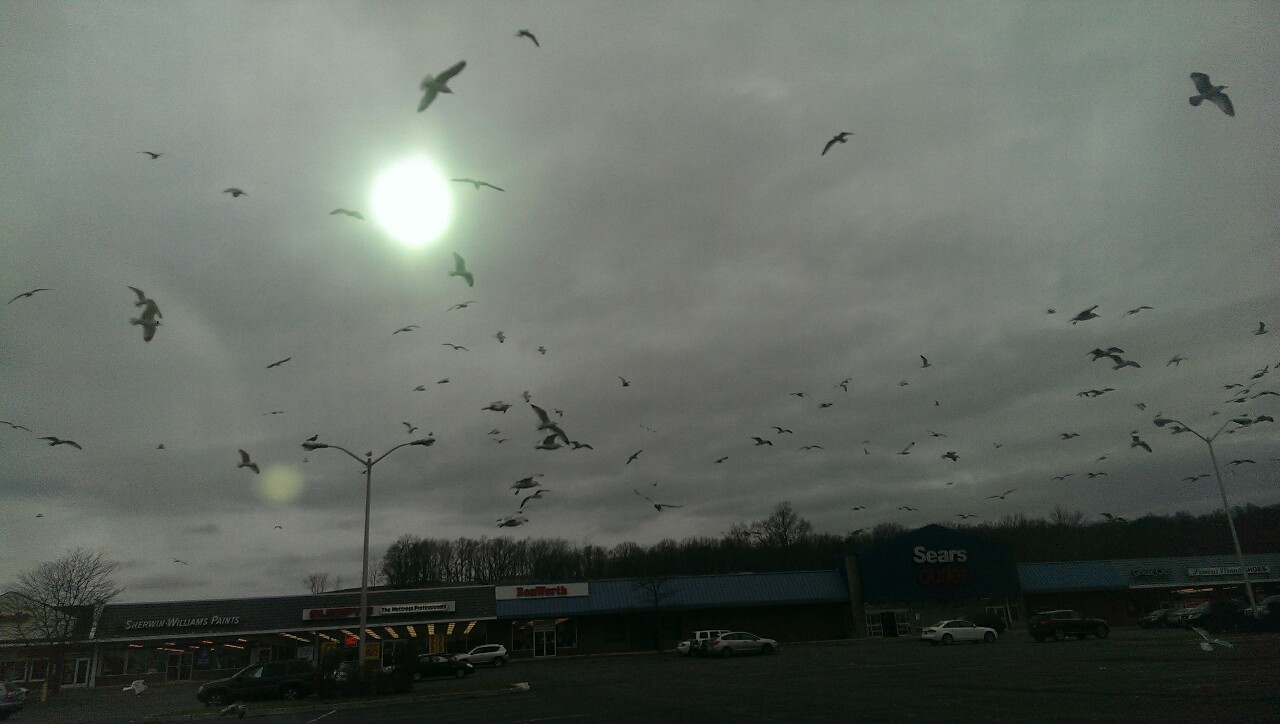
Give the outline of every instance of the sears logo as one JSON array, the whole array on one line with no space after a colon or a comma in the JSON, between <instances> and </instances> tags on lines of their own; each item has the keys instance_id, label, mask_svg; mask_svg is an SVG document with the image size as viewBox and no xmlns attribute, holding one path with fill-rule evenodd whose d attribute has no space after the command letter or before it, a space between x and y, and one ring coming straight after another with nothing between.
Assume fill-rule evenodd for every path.
<instances>
[{"instance_id":1,"label":"sears logo","mask_svg":"<svg viewBox=\"0 0 1280 724\"><path fill-rule=\"evenodd\" d=\"M918 564L929 563L963 563L967 561L967 551L963 549L937 550L928 550L923 546L918 546L913 549L913 561Z\"/></svg>"}]
</instances>

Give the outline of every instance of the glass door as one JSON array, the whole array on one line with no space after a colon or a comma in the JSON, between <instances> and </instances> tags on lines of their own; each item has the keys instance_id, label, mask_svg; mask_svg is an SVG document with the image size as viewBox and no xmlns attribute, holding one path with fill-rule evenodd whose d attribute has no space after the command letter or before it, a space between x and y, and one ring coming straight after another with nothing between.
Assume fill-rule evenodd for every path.
<instances>
[{"instance_id":1,"label":"glass door","mask_svg":"<svg viewBox=\"0 0 1280 724\"><path fill-rule=\"evenodd\" d=\"M66 655L63 660L61 684L62 688L79 688L87 685L90 663L90 658L73 655Z\"/></svg>"},{"instance_id":2,"label":"glass door","mask_svg":"<svg viewBox=\"0 0 1280 724\"><path fill-rule=\"evenodd\" d=\"M166 681L186 681L191 679L192 670L194 661L194 652L171 652L167 655L166 666Z\"/></svg>"},{"instance_id":3,"label":"glass door","mask_svg":"<svg viewBox=\"0 0 1280 724\"><path fill-rule=\"evenodd\" d=\"M556 639L554 630L538 630L534 632L534 657L551 656L556 656Z\"/></svg>"}]
</instances>

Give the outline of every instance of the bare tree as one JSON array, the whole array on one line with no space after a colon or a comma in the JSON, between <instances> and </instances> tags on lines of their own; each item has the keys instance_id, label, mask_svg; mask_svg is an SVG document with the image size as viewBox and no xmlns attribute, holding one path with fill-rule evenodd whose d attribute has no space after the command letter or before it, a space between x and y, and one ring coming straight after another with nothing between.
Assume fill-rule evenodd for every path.
<instances>
[{"instance_id":1,"label":"bare tree","mask_svg":"<svg viewBox=\"0 0 1280 724\"><path fill-rule=\"evenodd\" d=\"M752 528L762 545L781 548L793 545L806 539L813 534L812 525L796 513L789 502L785 501L777 504L769 516L753 523Z\"/></svg>"},{"instance_id":2,"label":"bare tree","mask_svg":"<svg viewBox=\"0 0 1280 724\"><path fill-rule=\"evenodd\" d=\"M119 566L118 562L108 559L102 550L92 551L76 547L57 560L39 564L34 569L20 573L11 595L3 597L2 611L9 619L18 638L54 642L71 641L78 633L75 627L93 607L106 603L124 591L116 586L112 578Z\"/></svg>"},{"instance_id":3,"label":"bare tree","mask_svg":"<svg viewBox=\"0 0 1280 724\"><path fill-rule=\"evenodd\" d=\"M1079 527L1083 525L1086 515L1080 511L1070 511L1058 505L1053 511L1050 517L1050 522L1055 525L1074 527Z\"/></svg>"},{"instance_id":4,"label":"bare tree","mask_svg":"<svg viewBox=\"0 0 1280 724\"><path fill-rule=\"evenodd\" d=\"M665 575L655 575L632 582L633 589L649 608L652 619L655 650L661 651L661 630L662 626L661 611L664 603L680 592L680 588L674 585L673 576Z\"/></svg>"},{"instance_id":5,"label":"bare tree","mask_svg":"<svg viewBox=\"0 0 1280 724\"><path fill-rule=\"evenodd\" d=\"M329 588L329 574L326 572L311 573L303 580L303 584L314 594L325 593ZM337 589L341 587L341 577L339 576L334 581L333 589Z\"/></svg>"}]
</instances>

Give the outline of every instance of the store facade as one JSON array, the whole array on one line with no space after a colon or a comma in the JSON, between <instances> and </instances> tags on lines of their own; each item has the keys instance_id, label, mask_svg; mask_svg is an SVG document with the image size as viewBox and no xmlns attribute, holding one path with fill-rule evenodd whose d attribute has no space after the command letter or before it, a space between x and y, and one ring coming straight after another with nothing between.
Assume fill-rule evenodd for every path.
<instances>
[{"instance_id":1,"label":"store facade","mask_svg":"<svg viewBox=\"0 0 1280 724\"><path fill-rule=\"evenodd\" d=\"M243 667L261 661L303 657L320 661L334 652L353 659L358 655L359 592L345 592L282 597L104 605L91 635L94 645L88 685L115 686L141 679L149 683L210 680L227 676ZM495 619L495 608L490 585L368 592L367 618L369 627L364 658L390 664L400 649L408 646L419 652L453 651L484 642L485 622Z\"/></svg>"},{"instance_id":2,"label":"store facade","mask_svg":"<svg viewBox=\"0 0 1280 724\"><path fill-rule=\"evenodd\" d=\"M849 597L856 637L885 637L908 636L937 620L974 617L979 613L998 615L1009 625L1021 619L1022 604L1018 568L1011 551L1005 547L976 536L937 525L929 525L846 557L846 579L849 583Z\"/></svg>"},{"instance_id":3,"label":"store facade","mask_svg":"<svg viewBox=\"0 0 1280 724\"><path fill-rule=\"evenodd\" d=\"M712 628L750 631L783 642L847 638L850 634L848 591L839 571L814 571L641 578L614 580L536 583L495 586L498 620L490 624L490 642L505 644L513 658L527 658L672 649L692 631Z\"/></svg>"}]
</instances>

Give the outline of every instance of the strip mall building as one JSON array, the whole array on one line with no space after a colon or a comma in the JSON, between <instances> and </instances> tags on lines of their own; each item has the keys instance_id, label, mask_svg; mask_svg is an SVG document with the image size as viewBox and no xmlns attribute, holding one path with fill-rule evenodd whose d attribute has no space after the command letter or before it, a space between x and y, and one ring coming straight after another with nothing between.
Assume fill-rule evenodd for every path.
<instances>
[{"instance_id":1,"label":"strip mall building","mask_svg":"<svg viewBox=\"0 0 1280 724\"><path fill-rule=\"evenodd\" d=\"M370 591L366 658L390 664L402 648L455 654L485 643L505 644L513 659L670 649L695 629L747 630L786 642L911 635L935 620L989 613L1002 617L1016 632L1029 612L1066 607L1125 626L1153 608L1218 599L1245 599L1238 559L1233 556L1017 564L1009 549L969 533L929 525L848 557L834 570L579 581L559 581ZM333 651L356 654L359 612L358 591L294 596L167 602L110 604L80 611L79 639L55 646L13 638L14 621L0 621L0 677L34 687L118 686L140 678L151 683L217 679L258 661L297 657L320 659ZM1280 593L1280 554L1246 555L1246 564L1258 597Z\"/></svg>"}]
</instances>

